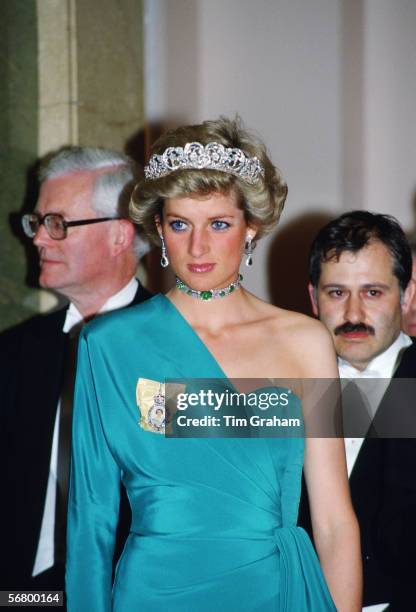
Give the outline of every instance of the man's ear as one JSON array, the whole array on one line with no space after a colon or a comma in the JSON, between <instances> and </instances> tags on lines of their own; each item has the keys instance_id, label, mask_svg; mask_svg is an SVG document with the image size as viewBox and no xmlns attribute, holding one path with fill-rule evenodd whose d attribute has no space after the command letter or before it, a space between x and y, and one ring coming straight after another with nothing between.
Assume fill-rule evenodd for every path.
<instances>
[{"instance_id":1,"label":"man's ear","mask_svg":"<svg viewBox=\"0 0 416 612\"><path fill-rule=\"evenodd\" d=\"M126 219L120 219L115 221L113 225L112 239L113 255L117 255L131 247L133 243L135 238L136 232L134 224L130 221Z\"/></svg>"},{"instance_id":2,"label":"man's ear","mask_svg":"<svg viewBox=\"0 0 416 612\"><path fill-rule=\"evenodd\" d=\"M308 291L312 309L313 313L316 317L319 317L318 307L317 300L317 289L313 287L313 286L309 281L308 286Z\"/></svg>"},{"instance_id":3,"label":"man's ear","mask_svg":"<svg viewBox=\"0 0 416 612\"><path fill-rule=\"evenodd\" d=\"M416 285L415 280L411 279L408 284L402 296L401 303L401 309L403 315L407 314L410 306L415 297L416 289Z\"/></svg>"}]
</instances>

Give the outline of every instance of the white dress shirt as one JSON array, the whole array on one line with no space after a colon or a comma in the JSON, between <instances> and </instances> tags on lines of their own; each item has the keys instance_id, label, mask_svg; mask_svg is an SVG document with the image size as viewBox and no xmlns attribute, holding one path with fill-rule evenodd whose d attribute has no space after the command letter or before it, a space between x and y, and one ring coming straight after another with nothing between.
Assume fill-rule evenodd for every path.
<instances>
[{"instance_id":1,"label":"white dress shirt","mask_svg":"<svg viewBox=\"0 0 416 612\"><path fill-rule=\"evenodd\" d=\"M45 571L54 565L54 538L56 503L57 474L58 464L58 445L60 414L60 401L59 399L56 416L53 435L50 466L45 503L42 520L39 541L32 574L33 577ZM101 314L124 307L131 303L137 291L138 285L137 279L133 277L128 284L106 301L97 314ZM63 328L63 333L69 333L74 330L77 326L81 327L84 323L83 317L74 304L70 303L66 313L66 317Z\"/></svg>"},{"instance_id":2,"label":"white dress shirt","mask_svg":"<svg viewBox=\"0 0 416 612\"><path fill-rule=\"evenodd\" d=\"M339 374L341 379L353 379L360 389L360 380L363 394L366 399L373 419L392 377L400 362L401 353L406 348L412 344L410 337L401 332L397 338L389 348L371 361L364 370L358 370L342 358L338 358L338 364ZM364 439L362 438L345 438L348 474L350 476L352 470Z\"/></svg>"},{"instance_id":3,"label":"white dress shirt","mask_svg":"<svg viewBox=\"0 0 416 612\"><path fill-rule=\"evenodd\" d=\"M339 374L341 379L354 379L355 384L360 388L360 381L363 381L361 386L364 396L368 401L368 405L373 419L383 396L386 391L392 377L400 362L401 355L405 348L412 344L410 337L401 332L397 338L388 349L373 359L364 370L360 371L341 358L338 358L338 364ZM345 438L345 443L348 473L350 475L364 440L364 438ZM381 612L388 607L389 603L383 603L364 607L362 612ZM378 379L371 381L367 379Z\"/></svg>"}]
</instances>

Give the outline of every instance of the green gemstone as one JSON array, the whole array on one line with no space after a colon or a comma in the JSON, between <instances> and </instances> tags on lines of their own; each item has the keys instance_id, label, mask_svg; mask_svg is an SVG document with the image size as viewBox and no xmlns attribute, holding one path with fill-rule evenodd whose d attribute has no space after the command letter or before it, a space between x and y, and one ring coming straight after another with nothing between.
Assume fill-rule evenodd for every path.
<instances>
[{"instance_id":1,"label":"green gemstone","mask_svg":"<svg viewBox=\"0 0 416 612\"><path fill-rule=\"evenodd\" d=\"M226 296L226 292L224 291L220 291L220 297L224 297Z\"/></svg>"},{"instance_id":2,"label":"green gemstone","mask_svg":"<svg viewBox=\"0 0 416 612\"><path fill-rule=\"evenodd\" d=\"M188 295L192 295L192 290L190 289L188 289L187 292Z\"/></svg>"},{"instance_id":3,"label":"green gemstone","mask_svg":"<svg viewBox=\"0 0 416 612\"><path fill-rule=\"evenodd\" d=\"M229 293L232 293L235 289L235 285L231 285L229 289Z\"/></svg>"},{"instance_id":4,"label":"green gemstone","mask_svg":"<svg viewBox=\"0 0 416 612\"><path fill-rule=\"evenodd\" d=\"M202 300L210 300L212 297L212 291L202 291L200 295Z\"/></svg>"}]
</instances>

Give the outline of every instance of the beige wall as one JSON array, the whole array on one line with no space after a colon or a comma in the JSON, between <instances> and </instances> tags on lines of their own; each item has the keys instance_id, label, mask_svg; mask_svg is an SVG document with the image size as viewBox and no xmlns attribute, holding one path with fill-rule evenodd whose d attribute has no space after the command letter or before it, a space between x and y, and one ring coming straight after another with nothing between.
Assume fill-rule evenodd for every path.
<instances>
[{"instance_id":1,"label":"beige wall","mask_svg":"<svg viewBox=\"0 0 416 612\"><path fill-rule=\"evenodd\" d=\"M327 218L352 208L368 208L397 215L407 230L414 222L413 200L416 186L416 125L413 108L416 100L416 39L413 32L416 21L416 3L403 0L232 0L145 0L146 98L146 116L152 121L197 121L238 112L247 124L264 138L275 162L282 170L289 184L289 197L279 230L258 245L254 267L246 275L248 286L262 296L285 306L307 309L305 260L311 236Z\"/></svg>"}]
</instances>

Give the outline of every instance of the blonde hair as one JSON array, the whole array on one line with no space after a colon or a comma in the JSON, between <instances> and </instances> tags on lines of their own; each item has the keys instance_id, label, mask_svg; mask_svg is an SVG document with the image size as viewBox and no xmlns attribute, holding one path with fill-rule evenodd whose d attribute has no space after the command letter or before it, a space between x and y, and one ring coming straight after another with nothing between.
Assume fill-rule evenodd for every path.
<instances>
[{"instance_id":1,"label":"blonde hair","mask_svg":"<svg viewBox=\"0 0 416 612\"><path fill-rule=\"evenodd\" d=\"M256 239L269 232L277 225L287 194L287 187L279 172L272 163L263 144L246 130L238 117L233 121L221 116L218 120L206 121L198 125L184 126L168 132L157 140L152 147L152 154L161 154L169 147L183 147L186 143L198 142L204 145L214 141L227 147L238 148L251 157L257 157L264 170L255 183L251 184L240 177L213 169L176 169L166 176L155 179L141 178L134 189L130 204L130 215L133 221L143 227L146 234L158 244L160 241L155 222L155 216L163 217L163 203L167 199L192 195L205 196L215 193L226 194L233 190L237 194L239 206L244 212L247 223L255 225L258 229Z\"/></svg>"}]
</instances>

